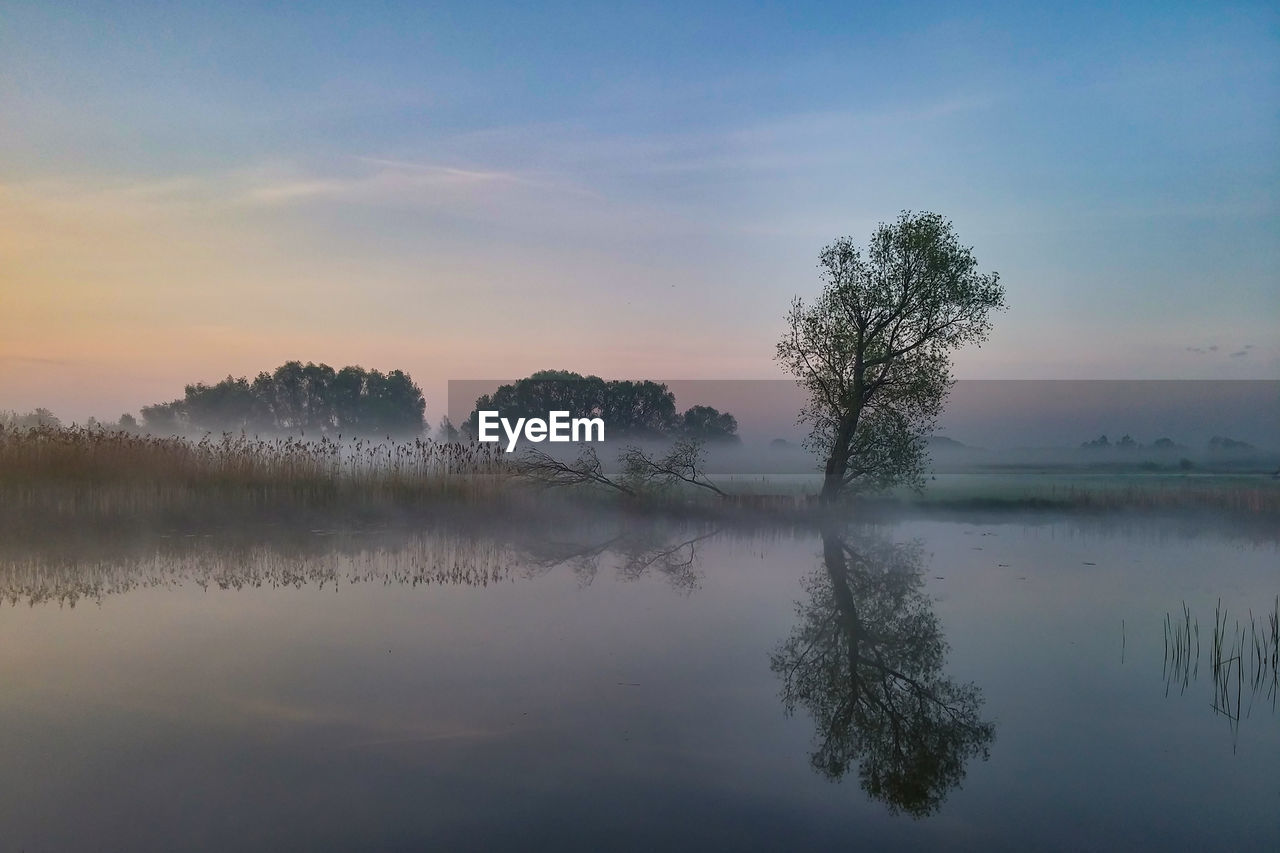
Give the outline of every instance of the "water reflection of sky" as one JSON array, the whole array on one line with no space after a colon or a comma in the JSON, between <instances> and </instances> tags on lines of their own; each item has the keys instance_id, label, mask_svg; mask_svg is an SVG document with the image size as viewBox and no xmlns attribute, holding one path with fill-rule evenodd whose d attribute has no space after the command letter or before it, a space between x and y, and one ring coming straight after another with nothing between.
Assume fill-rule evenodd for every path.
<instances>
[{"instance_id":1,"label":"water reflection of sky","mask_svg":"<svg viewBox=\"0 0 1280 853\"><path fill-rule=\"evenodd\" d=\"M796 626L804 579L822 567L822 544L816 535L714 535L666 556L660 542L676 545L707 531L634 531L595 555L619 531L593 530L517 544L442 536L339 542L293 550L266 543L219 550L217 540L84 555L99 578L148 577L154 583L70 605L21 601L0 611L0 727L7 745L0 759L0 821L10 842L27 849L325 848L513 847L774 849L825 844L1026 849L1267 847L1279 838L1280 720L1260 696L1236 732L1212 710L1209 678L1164 697L1162 622L1185 601L1207 626L1218 598L1234 613L1270 606L1277 589L1276 546L1169 527L1096 528L1074 524L970 524L915 521L879 531L893 541L921 541L923 588L948 645L944 676L979 688L995 732L989 760L970 759L961 782L929 818L897 816L862 790L856 772L830 783L809 766L818 733L805 707L786 717L770 658ZM7 593L76 575L75 560L47 566L28 553L5 563ZM251 579L245 589L201 588L191 578ZM478 568L484 585L450 582Z\"/></svg>"}]
</instances>

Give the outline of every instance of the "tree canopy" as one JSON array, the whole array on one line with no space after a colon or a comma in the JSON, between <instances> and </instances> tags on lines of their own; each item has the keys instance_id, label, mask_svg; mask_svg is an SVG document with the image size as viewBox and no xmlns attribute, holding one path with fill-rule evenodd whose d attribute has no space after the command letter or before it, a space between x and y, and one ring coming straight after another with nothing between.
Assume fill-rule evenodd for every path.
<instances>
[{"instance_id":1,"label":"tree canopy","mask_svg":"<svg viewBox=\"0 0 1280 853\"><path fill-rule=\"evenodd\" d=\"M647 380L605 380L593 375L586 376L570 371L544 370L498 388L493 394L480 396L462 429L469 435L476 436L478 410L496 410L505 418L536 417L545 418L550 411L568 411L575 417L600 417L605 421L608 438L657 439L674 437L706 442L738 442L736 418L712 407L696 405L682 413L677 413L674 395L665 384Z\"/></svg>"},{"instance_id":2,"label":"tree canopy","mask_svg":"<svg viewBox=\"0 0 1280 853\"><path fill-rule=\"evenodd\" d=\"M425 401L421 390L409 375L397 369L386 373L352 365L336 370L328 365L290 361L253 379L230 377L214 384L197 383L185 386L183 398L141 409L147 429L156 432L220 431L345 433L375 435L415 435L424 431Z\"/></svg>"},{"instance_id":3,"label":"tree canopy","mask_svg":"<svg viewBox=\"0 0 1280 853\"><path fill-rule=\"evenodd\" d=\"M960 346L984 341L990 329L990 314L1004 306L1004 292L997 273L980 274L971 249L961 246L950 223L936 214L903 212L896 222L878 226L864 256L851 237L841 238L822 250L819 265L824 287L812 305L795 298L786 318L787 329L776 347L776 359L809 393L801 418L812 425L808 444L824 458L823 500L832 500L849 491L879 489L902 483L918 487L922 484L928 440L951 384L950 353Z\"/></svg>"}]
</instances>

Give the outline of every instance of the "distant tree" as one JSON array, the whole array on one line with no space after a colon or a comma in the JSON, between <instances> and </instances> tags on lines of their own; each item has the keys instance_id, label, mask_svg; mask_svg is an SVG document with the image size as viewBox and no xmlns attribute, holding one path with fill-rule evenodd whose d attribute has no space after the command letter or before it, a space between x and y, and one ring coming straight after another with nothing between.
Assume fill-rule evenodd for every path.
<instances>
[{"instance_id":1,"label":"distant tree","mask_svg":"<svg viewBox=\"0 0 1280 853\"><path fill-rule=\"evenodd\" d=\"M1222 436L1213 436L1208 443L1208 448L1210 452L1243 452L1256 450L1254 446L1246 442Z\"/></svg>"},{"instance_id":2,"label":"distant tree","mask_svg":"<svg viewBox=\"0 0 1280 853\"><path fill-rule=\"evenodd\" d=\"M615 381L608 383L602 415L604 421L617 434L638 438L661 438L672 430L675 420L675 398L665 385L646 380L642 381Z\"/></svg>"},{"instance_id":3,"label":"distant tree","mask_svg":"<svg viewBox=\"0 0 1280 853\"><path fill-rule=\"evenodd\" d=\"M0 426L9 429L27 429L45 426L61 427L61 422L50 410L43 408L38 408L25 414L10 410L6 411L0 411Z\"/></svg>"},{"instance_id":4,"label":"distant tree","mask_svg":"<svg viewBox=\"0 0 1280 853\"><path fill-rule=\"evenodd\" d=\"M1134 450L1139 448L1141 446L1129 435L1125 433L1116 444L1116 448L1123 450Z\"/></svg>"},{"instance_id":5,"label":"distant tree","mask_svg":"<svg viewBox=\"0 0 1280 853\"><path fill-rule=\"evenodd\" d=\"M1182 449L1182 446L1176 443L1171 439L1166 437L1162 437L1154 441L1151 446L1152 450L1167 451Z\"/></svg>"},{"instance_id":6,"label":"distant tree","mask_svg":"<svg viewBox=\"0 0 1280 853\"><path fill-rule=\"evenodd\" d=\"M124 413L120 417L117 423L117 429L129 432L136 432L139 427L138 421L132 414Z\"/></svg>"},{"instance_id":7,"label":"distant tree","mask_svg":"<svg viewBox=\"0 0 1280 853\"><path fill-rule=\"evenodd\" d=\"M677 416L674 395L666 385L648 380L605 380L593 375L585 376L571 371L547 370L537 372L513 383L501 385L493 394L486 394L477 399L472 412L462 426L463 432L472 437L477 435L478 411L498 411L504 418L545 418L550 411L568 411L575 417L598 417L603 418L609 438L656 439L673 436L683 436L704 440L717 440L736 433L736 418L708 407L695 406L683 415ZM685 433L683 427L687 423L709 430L709 435L693 435Z\"/></svg>"},{"instance_id":8,"label":"distant tree","mask_svg":"<svg viewBox=\"0 0 1280 853\"><path fill-rule=\"evenodd\" d=\"M501 385L492 395L486 394L477 399L473 410L462 426L463 431L473 438L477 435L478 411L499 411L503 417L511 419L536 417L545 418L550 411L569 411L576 417L600 417L605 410L606 383L597 376L585 376L571 371L543 370L510 384Z\"/></svg>"},{"instance_id":9,"label":"distant tree","mask_svg":"<svg viewBox=\"0 0 1280 853\"><path fill-rule=\"evenodd\" d=\"M229 377L213 385L198 383L186 386L182 406L182 413L190 428L200 431L214 432L229 431L253 431L271 426L270 412L246 379Z\"/></svg>"},{"instance_id":10,"label":"distant tree","mask_svg":"<svg viewBox=\"0 0 1280 853\"><path fill-rule=\"evenodd\" d=\"M393 435L420 434L424 428L425 402L421 390L405 372L394 370L385 374L370 370L367 375L367 399L365 405L371 414L370 425L375 433Z\"/></svg>"},{"instance_id":11,"label":"distant tree","mask_svg":"<svg viewBox=\"0 0 1280 853\"><path fill-rule=\"evenodd\" d=\"M700 405L695 405L686 410L679 418L678 431L685 437L706 443L737 443L741 441L736 432L738 425L735 417L728 413L722 413L713 407Z\"/></svg>"},{"instance_id":12,"label":"distant tree","mask_svg":"<svg viewBox=\"0 0 1280 853\"><path fill-rule=\"evenodd\" d=\"M55 427L61 427L63 422L48 408L39 407L28 413L19 415L15 413L12 416L13 426L20 428Z\"/></svg>"},{"instance_id":13,"label":"distant tree","mask_svg":"<svg viewBox=\"0 0 1280 853\"><path fill-rule=\"evenodd\" d=\"M972 250L961 246L950 223L935 214L904 212L893 225L881 224L872 236L865 259L851 238L841 238L821 251L820 260L824 289L811 306L796 298L787 316L787 330L777 346L776 358L809 393L801 418L812 426L808 444L824 458L822 500L832 502L848 491L885 488L900 483L922 486L927 434L931 432L951 384L950 355L955 348L987 339L991 313L1004 307L1004 292L996 273L980 274Z\"/></svg>"},{"instance_id":14,"label":"distant tree","mask_svg":"<svg viewBox=\"0 0 1280 853\"><path fill-rule=\"evenodd\" d=\"M187 431L187 426L183 415L181 399L167 403L156 404L142 407L141 412L145 428L148 432L167 435L178 434Z\"/></svg>"},{"instance_id":15,"label":"distant tree","mask_svg":"<svg viewBox=\"0 0 1280 853\"><path fill-rule=\"evenodd\" d=\"M459 430L452 423L447 415L442 417L436 432L436 440L443 444L458 442L460 436Z\"/></svg>"},{"instance_id":16,"label":"distant tree","mask_svg":"<svg viewBox=\"0 0 1280 853\"><path fill-rule=\"evenodd\" d=\"M141 409L147 430L160 433L243 431L273 431L324 434L337 433L404 436L421 434L425 425L425 402L421 389L402 371L381 372L353 366L336 371L328 365L290 361L271 372L260 372L253 381L229 376L214 385L199 383L186 386L182 399Z\"/></svg>"},{"instance_id":17,"label":"distant tree","mask_svg":"<svg viewBox=\"0 0 1280 853\"><path fill-rule=\"evenodd\" d=\"M1086 441L1081 444L1081 447L1087 449L1103 449L1111 447L1108 437L1104 434L1095 439L1090 441Z\"/></svg>"},{"instance_id":18,"label":"distant tree","mask_svg":"<svg viewBox=\"0 0 1280 853\"><path fill-rule=\"evenodd\" d=\"M425 426L425 401L420 389L407 374L397 370L384 374L376 370L367 371L359 367L346 367L336 373L329 386L331 390L330 414L332 429L368 434L406 435L421 433Z\"/></svg>"},{"instance_id":19,"label":"distant tree","mask_svg":"<svg viewBox=\"0 0 1280 853\"><path fill-rule=\"evenodd\" d=\"M290 361L280 366L271 374L261 373L254 381L253 390L271 414L272 426L283 431L305 431L309 428L316 432L323 432L337 427L333 401L333 389L336 373L329 365Z\"/></svg>"}]
</instances>

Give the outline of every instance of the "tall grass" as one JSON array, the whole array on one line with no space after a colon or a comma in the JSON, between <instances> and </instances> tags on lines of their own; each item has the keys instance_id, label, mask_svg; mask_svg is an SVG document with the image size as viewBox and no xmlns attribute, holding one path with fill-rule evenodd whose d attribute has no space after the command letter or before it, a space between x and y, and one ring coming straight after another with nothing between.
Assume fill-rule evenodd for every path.
<instances>
[{"instance_id":1,"label":"tall grass","mask_svg":"<svg viewBox=\"0 0 1280 853\"><path fill-rule=\"evenodd\" d=\"M27 428L0 425L0 525L11 524L15 515L34 522L71 515L79 520L151 518L152 523L203 521L269 508L277 513L322 507L352 513L444 503L473 504L486 510L520 500L542 506L547 499L516 488L520 473L496 444L444 444L421 438L405 441L337 437L264 439L234 433L197 440L146 435L111 429L49 425ZM993 492L980 484L958 492L927 493L921 502L890 496L860 500L853 511L861 515L900 507L949 511L1072 510L1108 515L1127 510L1151 511L1208 510L1222 516L1270 525L1280 516L1280 484L1228 483L1199 484L1179 479L1168 484L1046 487L1033 481ZM850 510L818 507L807 494L732 494L708 508L681 493L659 504L634 502L633 510L805 519ZM598 505L600 495L576 489L572 500Z\"/></svg>"},{"instance_id":2,"label":"tall grass","mask_svg":"<svg viewBox=\"0 0 1280 853\"><path fill-rule=\"evenodd\" d=\"M471 498L489 496L509 474L507 465L493 445L443 444L422 438L404 442L322 437L317 440L294 438L265 439L230 434L194 441L98 428L44 426L18 429L0 427L0 490L6 509L79 510L132 513L208 500L253 505L288 503L325 504L377 501L412 502L444 497Z\"/></svg>"}]
</instances>

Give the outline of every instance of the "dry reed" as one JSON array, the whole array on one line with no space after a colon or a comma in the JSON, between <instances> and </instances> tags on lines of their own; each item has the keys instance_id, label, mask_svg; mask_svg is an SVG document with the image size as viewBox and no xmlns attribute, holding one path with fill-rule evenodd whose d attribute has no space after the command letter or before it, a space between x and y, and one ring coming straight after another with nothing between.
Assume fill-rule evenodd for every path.
<instances>
[{"instance_id":1,"label":"dry reed","mask_svg":"<svg viewBox=\"0 0 1280 853\"><path fill-rule=\"evenodd\" d=\"M370 501L410 503L442 498L463 499L489 497L509 475L507 462L490 445L444 444L421 438L404 442L322 437L317 440L290 438L265 439L230 434L194 441L96 428L44 426L24 429L0 428L0 491L6 508L56 511L93 510L134 513L205 498L253 504L344 504Z\"/></svg>"}]
</instances>

